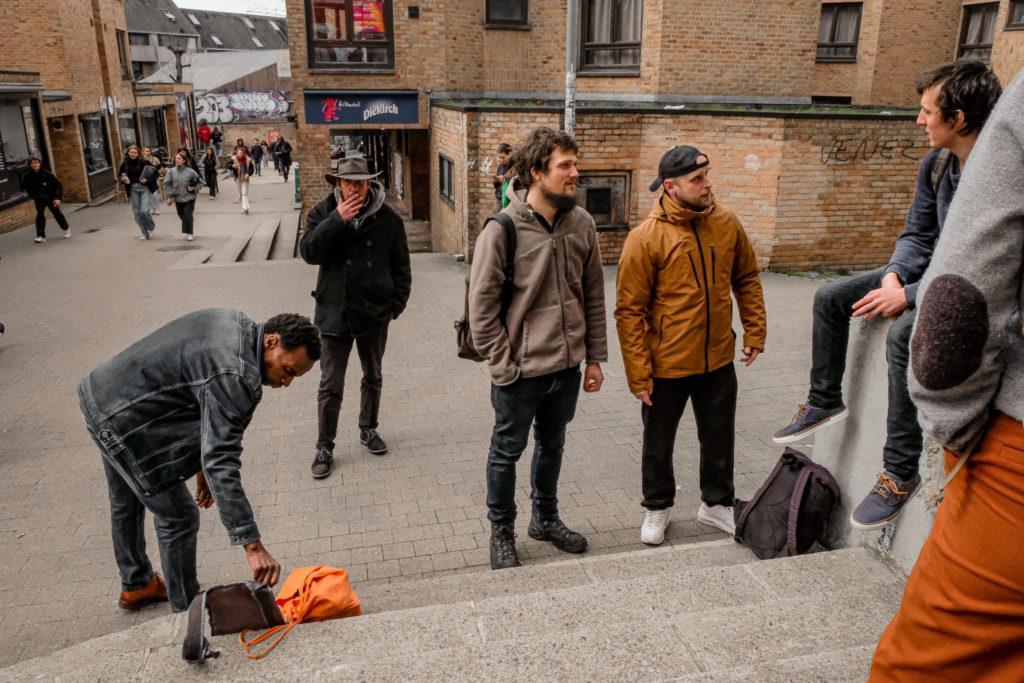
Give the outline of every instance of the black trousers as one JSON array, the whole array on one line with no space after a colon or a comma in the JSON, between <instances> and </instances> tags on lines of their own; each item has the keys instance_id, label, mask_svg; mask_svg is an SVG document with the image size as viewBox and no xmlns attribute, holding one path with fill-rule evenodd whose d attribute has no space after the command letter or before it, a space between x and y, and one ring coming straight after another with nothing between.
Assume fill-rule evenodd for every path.
<instances>
[{"instance_id":1,"label":"black trousers","mask_svg":"<svg viewBox=\"0 0 1024 683\"><path fill-rule=\"evenodd\" d=\"M69 225L66 218L58 207L53 206L53 200L34 200L36 211L36 221L35 221L37 237L45 237L45 230L46 218L44 212L48 208L61 229L65 231L69 229Z\"/></svg>"},{"instance_id":2,"label":"black trousers","mask_svg":"<svg viewBox=\"0 0 1024 683\"><path fill-rule=\"evenodd\" d=\"M195 204L195 200L184 202L175 202L175 207L178 215L181 220L181 229L183 234L193 234L193 216Z\"/></svg>"},{"instance_id":3,"label":"black trousers","mask_svg":"<svg viewBox=\"0 0 1024 683\"><path fill-rule=\"evenodd\" d=\"M652 406L641 405L643 423L642 474L643 507L653 511L673 506L676 489L673 464L673 452L678 426L688 400L692 400L700 447L700 467L699 478L702 501L708 505L733 505L735 498L733 479L737 380L734 365L730 363L716 371L680 378L653 378Z\"/></svg>"},{"instance_id":4,"label":"black trousers","mask_svg":"<svg viewBox=\"0 0 1024 683\"><path fill-rule=\"evenodd\" d=\"M382 322L378 328L366 334L356 337L349 335L322 335L322 352L320 360L321 378L318 393L318 437L316 449L324 448L333 451L342 401L347 367L353 345L356 347L363 373L360 389L361 397L360 403L359 428L363 430L377 428L382 386L382 360L386 346L389 322Z\"/></svg>"},{"instance_id":5,"label":"black trousers","mask_svg":"<svg viewBox=\"0 0 1024 683\"><path fill-rule=\"evenodd\" d=\"M210 191L210 196L215 197L218 191L217 169L205 171L205 177L206 183Z\"/></svg>"}]
</instances>

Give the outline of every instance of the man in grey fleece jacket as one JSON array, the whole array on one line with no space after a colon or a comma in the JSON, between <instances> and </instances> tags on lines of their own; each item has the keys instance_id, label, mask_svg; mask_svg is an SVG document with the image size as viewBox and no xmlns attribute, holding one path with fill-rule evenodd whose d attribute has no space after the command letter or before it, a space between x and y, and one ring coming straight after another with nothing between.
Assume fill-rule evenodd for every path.
<instances>
[{"instance_id":1,"label":"man in grey fleece jacket","mask_svg":"<svg viewBox=\"0 0 1024 683\"><path fill-rule=\"evenodd\" d=\"M1024 667L1024 445L1024 337L1021 314L1024 305L1024 71L1006 89L975 146L948 215L947 225L919 289L919 312L911 344L910 390L924 431L946 446L945 467L952 474L931 530L908 581L900 609L881 639L872 666L872 680L920 680L940 676L947 680L1020 680Z\"/></svg>"},{"instance_id":2,"label":"man in grey fleece jacket","mask_svg":"<svg viewBox=\"0 0 1024 683\"><path fill-rule=\"evenodd\" d=\"M599 363L607 361L607 338L601 257L593 218L575 203L577 144L572 136L541 127L519 144L514 155L517 177L510 189L510 205L502 212L512 218L516 229L515 269L511 299L503 312L502 295L507 252L503 227L495 221L489 221L477 240L470 280L469 322L477 351L488 360L492 380L491 400L496 415L486 468L488 518L492 524L490 555L492 570L520 565L515 546L515 468L534 425L535 447L531 472L532 517L527 532L533 539L549 541L564 552L581 553L587 549L586 537L567 528L558 517L557 488L567 425L574 415L582 374L585 392L597 392L604 379ZM579 370L585 359L585 373Z\"/></svg>"}]
</instances>

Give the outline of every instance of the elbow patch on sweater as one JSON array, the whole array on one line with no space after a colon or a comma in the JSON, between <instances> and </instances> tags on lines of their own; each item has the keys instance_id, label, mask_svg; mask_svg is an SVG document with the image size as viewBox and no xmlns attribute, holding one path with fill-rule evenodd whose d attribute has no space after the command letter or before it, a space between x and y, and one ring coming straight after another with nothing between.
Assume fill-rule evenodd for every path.
<instances>
[{"instance_id":1,"label":"elbow patch on sweater","mask_svg":"<svg viewBox=\"0 0 1024 683\"><path fill-rule=\"evenodd\" d=\"M927 390L943 390L957 386L966 380L980 367L983 349L986 343L989 329L987 303L981 292L966 279L958 275L947 274L935 278L927 289L924 299L920 302L915 331L911 344L912 370L917 381Z\"/></svg>"}]
</instances>

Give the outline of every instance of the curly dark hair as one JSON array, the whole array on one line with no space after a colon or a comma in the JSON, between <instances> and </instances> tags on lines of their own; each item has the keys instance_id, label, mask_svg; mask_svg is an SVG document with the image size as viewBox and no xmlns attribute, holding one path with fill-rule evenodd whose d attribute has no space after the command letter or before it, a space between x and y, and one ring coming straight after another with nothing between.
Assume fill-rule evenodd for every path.
<instances>
[{"instance_id":1,"label":"curly dark hair","mask_svg":"<svg viewBox=\"0 0 1024 683\"><path fill-rule=\"evenodd\" d=\"M282 313L269 318L264 324L264 334L278 334L283 348L290 351L304 346L310 359L317 362L321 356L321 339L319 329L306 317L298 314L290 313Z\"/></svg>"},{"instance_id":2,"label":"curly dark hair","mask_svg":"<svg viewBox=\"0 0 1024 683\"><path fill-rule=\"evenodd\" d=\"M523 140L517 144L510 163L522 187L529 188L533 180L532 171L547 173L553 151L557 148L567 152L577 153L579 148L575 139L571 134L557 131L543 126L533 131Z\"/></svg>"},{"instance_id":3,"label":"curly dark hair","mask_svg":"<svg viewBox=\"0 0 1024 683\"><path fill-rule=\"evenodd\" d=\"M964 112L965 126L961 134L966 135L979 131L983 127L1002 92L1002 87L996 75L984 62L977 60L961 60L940 67L922 74L915 83L918 94L922 94L933 86L942 84L935 99L944 121L951 125L957 120L957 110Z\"/></svg>"}]
</instances>

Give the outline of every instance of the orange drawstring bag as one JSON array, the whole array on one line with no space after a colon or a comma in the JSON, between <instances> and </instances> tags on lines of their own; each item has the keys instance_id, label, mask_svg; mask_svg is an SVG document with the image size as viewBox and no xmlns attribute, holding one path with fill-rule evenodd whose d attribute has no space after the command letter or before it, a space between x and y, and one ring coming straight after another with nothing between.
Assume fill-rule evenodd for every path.
<instances>
[{"instance_id":1,"label":"orange drawstring bag","mask_svg":"<svg viewBox=\"0 0 1024 683\"><path fill-rule=\"evenodd\" d=\"M276 602L289 623L274 627L248 641L243 636L250 631L242 631L239 635L239 641L243 646L248 657L258 659L271 650L295 624L303 622L314 622L361 615L360 601L352 588L346 571L328 566L300 567L292 571L279 592ZM260 653L249 652L251 647L263 642L280 631L279 636Z\"/></svg>"}]
</instances>

